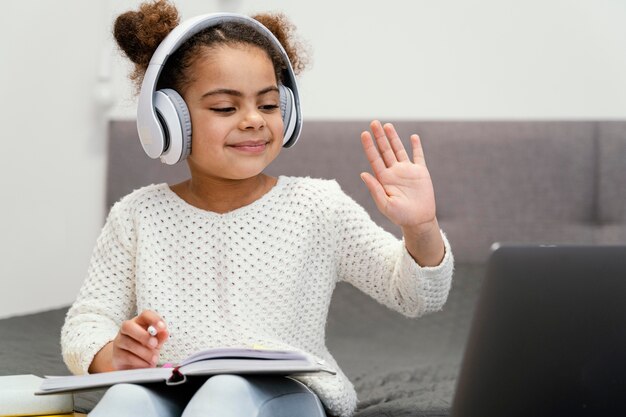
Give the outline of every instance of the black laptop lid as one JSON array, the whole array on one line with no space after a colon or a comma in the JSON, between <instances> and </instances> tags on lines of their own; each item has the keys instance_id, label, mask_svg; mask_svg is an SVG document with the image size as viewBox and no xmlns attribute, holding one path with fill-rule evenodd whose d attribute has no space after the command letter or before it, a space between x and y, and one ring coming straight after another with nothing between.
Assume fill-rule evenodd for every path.
<instances>
[{"instance_id":1,"label":"black laptop lid","mask_svg":"<svg viewBox=\"0 0 626 417\"><path fill-rule=\"evenodd\" d=\"M537 246L533 247L505 246L495 250L489 260L487 274L473 320L453 403L452 417L495 417L626 416L626 247Z\"/></svg>"}]
</instances>

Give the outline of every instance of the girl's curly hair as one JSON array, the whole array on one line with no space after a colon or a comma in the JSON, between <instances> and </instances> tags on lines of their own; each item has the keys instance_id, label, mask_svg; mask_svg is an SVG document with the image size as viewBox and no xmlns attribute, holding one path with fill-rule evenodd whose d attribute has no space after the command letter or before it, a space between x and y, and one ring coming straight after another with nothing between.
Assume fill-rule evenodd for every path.
<instances>
[{"instance_id":1,"label":"girl's curly hair","mask_svg":"<svg viewBox=\"0 0 626 417\"><path fill-rule=\"evenodd\" d=\"M135 66L130 76L139 92L146 69L152 56L159 44L180 22L179 14L175 6L166 0L156 0L142 3L137 11L127 11L116 18L113 33L119 47ZM284 65L280 52L267 38L252 27L241 23L227 22L203 30L191 37L169 57L161 74L157 88L173 88L181 93L192 77L188 70L196 59L200 56L201 49L224 45L254 45L265 51L272 60L278 82L281 82L281 71ZM309 61L306 48L295 36L295 26L281 13L265 13L252 16L272 32L285 49L295 73L299 74L305 69Z\"/></svg>"}]
</instances>

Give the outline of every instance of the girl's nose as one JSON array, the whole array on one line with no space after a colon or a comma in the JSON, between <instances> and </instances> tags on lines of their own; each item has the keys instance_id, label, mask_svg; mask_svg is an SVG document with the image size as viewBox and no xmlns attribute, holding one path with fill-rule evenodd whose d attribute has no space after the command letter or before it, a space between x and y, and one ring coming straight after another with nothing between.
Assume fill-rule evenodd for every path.
<instances>
[{"instance_id":1,"label":"girl's nose","mask_svg":"<svg viewBox=\"0 0 626 417\"><path fill-rule=\"evenodd\" d=\"M245 113L245 115L241 122L241 128L245 130L249 129L253 129L255 130L260 129L266 125L265 119L261 113L256 109L251 109Z\"/></svg>"}]
</instances>

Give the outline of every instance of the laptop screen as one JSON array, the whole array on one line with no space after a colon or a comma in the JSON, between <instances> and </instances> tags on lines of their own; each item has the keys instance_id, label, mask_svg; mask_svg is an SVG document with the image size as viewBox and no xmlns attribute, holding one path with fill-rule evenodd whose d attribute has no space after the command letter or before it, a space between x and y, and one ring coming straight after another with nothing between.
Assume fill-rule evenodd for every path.
<instances>
[{"instance_id":1,"label":"laptop screen","mask_svg":"<svg viewBox=\"0 0 626 417\"><path fill-rule=\"evenodd\" d=\"M492 253L468 339L452 408L452 417L626 416L626 246L501 246Z\"/></svg>"}]
</instances>

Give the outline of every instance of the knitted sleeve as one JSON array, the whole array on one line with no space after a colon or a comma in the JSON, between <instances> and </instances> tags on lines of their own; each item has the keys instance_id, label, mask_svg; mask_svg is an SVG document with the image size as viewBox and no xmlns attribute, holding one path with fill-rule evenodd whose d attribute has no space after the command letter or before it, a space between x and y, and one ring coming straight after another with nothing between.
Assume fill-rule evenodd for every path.
<instances>
[{"instance_id":1,"label":"knitted sleeve","mask_svg":"<svg viewBox=\"0 0 626 417\"><path fill-rule=\"evenodd\" d=\"M123 209L121 204L117 203L111 210L93 251L87 276L76 300L68 312L61 333L61 343L63 359L71 372L75 374L85 374L98 351L115 338L122 322L136 315L134 273L134 255L135 241L134 232L130 226L132 222L123 218L128 212Z\"/></svg>"},{"instance_id":2,"label":"knitted sleeve","mask_svg":"<svg viewBox=\"0 0 626 417\"><path fill-rule=\"evenodd\" d=\"M406 248L404 241L400 240L374 223L364 209L341 190L338 184L333 183L334 221L337 239L336 261L338 269L339 279L348 282L388 307L410 317L417 317L429 312L440 310L446 302L451 284L454 262L449 243L442 231L445 248L445 255L440 265L433 267L422 267L416 263Z\"/></svg>"}]
</instances>

